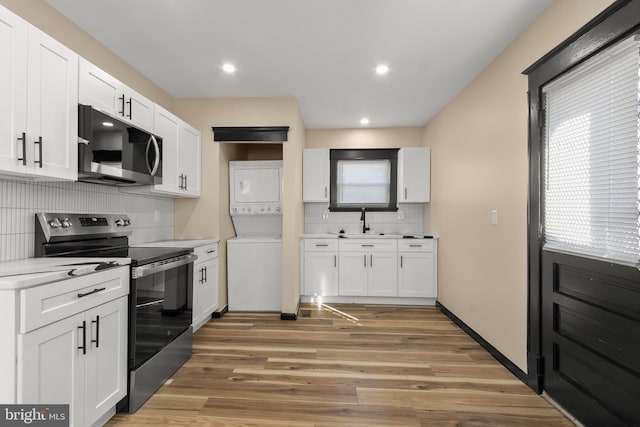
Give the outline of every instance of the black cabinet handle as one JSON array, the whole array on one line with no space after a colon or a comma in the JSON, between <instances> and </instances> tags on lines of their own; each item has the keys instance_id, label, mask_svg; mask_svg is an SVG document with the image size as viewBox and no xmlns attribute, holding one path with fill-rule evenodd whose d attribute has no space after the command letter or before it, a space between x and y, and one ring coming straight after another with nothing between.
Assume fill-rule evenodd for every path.
<instances>
[{"instance_id":1,"label":"black cabinet handle","mask_svg":"<svg viewBox=\"0 0 640 427\"><path fill-rule=\"evenodd\" d=\"M26 158L26 133L22 131L22 137L18 138L17 139L17 140L22 142L22 158L17 159L18 161L22 161L22 166L26 166L27 163Z\"/></svg>"},{"instance_id":2,"label":"black cabinet handle","mask_svg":"<svg viewBox=\"0 0 640 427\"><path fill-rule=\"evenodd\" d=\"M204 267L204 283L208 282L207 281L207 267Z\"/></svg>"},{"instance_id":3,"label":"black cabinet handle","mask_svg":"<svg viewBox=\"0 0 640 427\"><path fill-rule=\"evenodd\" d=\"M41 135L38 139L38 141L35 141L34 144L38 144L39 146L39 160L34 161L35 164L39 164L39 167L42 168L43 166L43 160L42 155L43 157L42 144L42 138Z\"/></svg>"},{"instance_id":4,"label":"black cabinet handle","mask_svg":"<svg viewBox=\"0 0 640 427\"><path fill-rule=\"evenodd\" d=\"M338 267L337 266L337 255L334 255L334 268Z\"/></svg>"},{"instance_id":5,"label":"black cabinet handle","mask_svg":"<svg viewBox=\"0 0 640 427\"><path fill-rule=\"evenodd\" d=\"M77 349L81 349L83 350L83 354L86 354L86 321L82 321L82 326L78 326L78 329L82 329L82 345L77 347L79 348Z\"/></svg>"},{"instance_id":6,"label":"black cabinet handle","mask_svg":"<svg viewBox=\"0 0 640 427\"><path fill-rule=\"evenodd\" d=\"M328 247L328 244L315 244L316 247Z\"/></svg>"},{"instance_id":7,"label":"black cabinet handle","mask_svg":"<svg viewBox=\"0 0 640 427\"><path fill-rule=\"evenodd\" d=\"M95 340L91 340L91 342L96 344L96 348L99 348L99 333L100 317L98 314L95 321L91 320L93 321L91 322L96 324L96 338Z\"/></svg>"},{"instance_id":8,"label":"black cabinet handle","mask_svg":"<svg viewBox=\"0 0 640 427\"><path fill-rule=\"evenodd\" d=\"M107 288L104 287L100 288L95 288L91 291L84 293L78 293L76 297L81 298L98 292L102 291L106 289Z\"/></svg>"},{"instance_id":9,"label":"black cabinet handle","mask_svg":"<svg viewBox=\"0 0 640 427\"><path fill-rule=\"evenodd\" d=\"M185 174L184 177L184 189L185 191L188 190L188 175Z\"/></svg>"},{"instance_id":10,"label":"black cabinet handle","mask_svg":"<svg viewBox=\"0 0 640 427\"><path fill-rule=\"evenodd\" d=\"M366 269L366 255L367 254L363 255L364 262L364 266Z\"/></svg>"},{"instance_id":11,"label":"black cabinet handle","mask_svg":"<svg viewBox=\"0 0 640 427\"><path fill-rule=\"evenodd\" d=\"M374 266L373 265L372 260L373 259L371 254L370 256L370 267Z\"/></svg>"},{"instance_id":12,"label":"black cabinet handle","mask_svg":"<svg viewBox=\"0 0 640 427\"><path fill-rule=\"evenodd\" d=\"M403 268L403 257L402 254L400 259L401 263L400 267Z\"/></svg>"},{"instance_id":13,"label":"black cabinet handle","mask_svg":"<svg viewBox=\"0 0 640 427\"><path fill-rule=\"evenodd\" d=\"M129 113L126 117L130 119L132 119L132 99L130 96L129 101L127 101L127 103L129 106ZM124 111L124 108L123 109Z\"/></svg>"},{"instance_id":14,"label":"black cabinet handle","mask_svg":"<svg viewBox=\"0 0 640 427\"><path fill-rule=\"evenodd\" d=\"M118 98L121 102L121 111L119 111L119 114L122 116L126 115L125 114L125 95L123 94L122 96Z\"/></svg>"}]
</instances>

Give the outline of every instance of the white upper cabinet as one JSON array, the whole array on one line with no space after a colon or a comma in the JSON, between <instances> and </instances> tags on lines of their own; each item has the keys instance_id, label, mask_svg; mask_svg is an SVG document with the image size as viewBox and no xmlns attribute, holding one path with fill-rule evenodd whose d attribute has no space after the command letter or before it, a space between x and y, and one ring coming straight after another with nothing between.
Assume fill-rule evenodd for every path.
<instances>
[{"instance_id":1,"label":"white upper cabinet","mask_svg":"<svg viewBox=\"0 0 640 427\"><path fill-rule=\"evenodd\" d=\"M304 149L303 154L303 202L329 202L330 180L330 168L329 149L320 148L318 149Z\"/></svg>"},{"instance_id":2,"label":"white upper cabinet","mask_svg":"<svg viewBox=\"0 0 640 427\"><path fill-rule=\"evenodd\" d=\"M58 42L0 6L0 88L3 94L0 104L0 173L44 179L77 179L77 143L78 55Z\"/></svg>"},{"instance_id":3,"label":"white upper cabinet","mask_svg":"<svg viewBox=\"0 0 640 427\"><path fill-rule=\"evenodd\" d=\"M98 67L86 60L81 58L79 68L79 103L91 106L107 114L134 125L146 131L153 131L154 123L154 103Z\"/></svg>"},{"instance_id":4,"label":"white upper cabinet","mask_svg":"<svg viewBox=\"0 0 640 427\"><path fill-rule=\"evenodd\" d=\"M184 195L187 196L200 197L201 159L201 135L199 131L184 122L181 122L180 129L178 151L179 149L178 160L179 183Z\"/></svg>"},{"instance_id":5,"label":"white upper cabinet","mask_svg":"<svg viewBox=\"0 0 640 427\"><path fill-rule=\"evenodd\" d=\"M24 131L26 134L27 66L27 23L15 15L0 6L0 93L3 93L0 97L0 169L5 172L26 172L26 145L23 146L21 139ZM21 159L25 159L24 164Z\"/></svg>"},{"instance_id":6,"label":"white upper cabinet","mask_svg":"<svg viewBox=\"0 0 640 427\"><path fill-rule=\"evenodd\" d=\"M119 99L122 84L116 79L101 69L81 57L79 63L79 104L90 105L94 108L114 117L122 117L124 113L124 103Z\"/></svg>"},{"instance_id":7,"label":"white upper cabinet","mask_svg":"<svg viewBox=\"0 0 640 427\"><path fill-rule=\"evenodd\" d=\"M398 153L398 190L397 197L398 203L423 203L430 202L430 148L401 148Z\"/></svg>"},{"instance_id":8,"label":"white upper cabinet","mask_svg":"<svg viewBox=\"0 0 640 427\"><path fill-rule=\"evenodd\" d=\"M173 193L179 192L178 165L178 142L180 130L180 119L163 108L156 106L154 125L154 133L162 137L162 184L154 186L155 190Z\"/></svg>"}]
</instances>

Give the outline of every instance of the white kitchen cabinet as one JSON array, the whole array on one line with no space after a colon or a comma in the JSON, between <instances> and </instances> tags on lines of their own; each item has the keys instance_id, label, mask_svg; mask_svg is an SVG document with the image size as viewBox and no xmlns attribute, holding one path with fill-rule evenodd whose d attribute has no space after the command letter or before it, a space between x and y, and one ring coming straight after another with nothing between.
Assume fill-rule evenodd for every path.
<instances>
[{"instance_id":1,"label":"white kitchen cabinet","mask_svg":"<svg viewBox=\"0 0 640 427\"><path fill-rule=\"evenodd\" d=\"M79 66L79 76L78 87L80 104L90 105L94 108L149 132L153 132L154 120L154 103L95 65L80 57Z\"/></svg>"},{"instance_id":2,"label":"white kitchen cabinet","mask_svg":"<svg viewBox=\"0 0 640 427\"><path fill-rule=\"evenodd\" d=\"M338 245L336 239L306 239L303 243L304 250L303 263L303 295L318 296L335 296L339 295L338 279Z\"/></svg>"},{"instance_id":3,"label":"white kitchen cabinet","mask_svg":"<svg viewBox=\"0 0 640 427\"><path fill-rule=\"evenodd\" d=\"M80 426L91 425L116 405L119 400L126 395L127 381L126 377L127 361L127 296L115 300L24 334L19 337L21 358L19 363L21 367L19 383L22 387L19 391L21 403L33 403L31 402L70 404L70 426Z\"/></svg>"},{"instance_id":4,"label":"white kitchen cabinet","mask_svg":"<svg viewBox=\"0 0 640 427\"><path fill-rule=\"evenodd\" d=\"M179 128L178 157L178 166L180 189L184 192L180 194L185 196L200 197L201 166L201 135L199 131L186 123L182 121Z\"/></svg>"},{"instance_id":5,"label":"white kitchen cabinet","mask_svg":"<svg viewBox=\"0 0 640 427\"><path fill-rule=\"evenodd\" d=\"M330 166L329 149L321 148L315 149L303 149L303 202L329 202L330 182Z\"/></svg>"},{"instance_id":6,"label":"white kitchen cabinet","mask_svg":"<svg viewBox=\"0 0 640 427\"><path fill-rule=\"evenodd\" d=\"M0 101L0 173L44 180L77 180L77 149L78 55L63 45L5 9L0 7L0 85L4 95Z\"/></svg>"},{"instance_id":7,"label":"white kitchen cabinet","mask_svg":"<svg viewBox=\"0 0 640 427\"><path fill-rule=\"evenodd\" d=\"M193 252L199 257L194 264L193 285L192 323L194 332L209 321L213 312L218 309L219 305L218 296L218 243L214 243L196 247Z\"/></svg>"},{"instance_id":8,"label":"white kitchen cabinet","mask_svg":"<svg viewBox=\"0 0 640 427\"><path fill-rule=\"evenodd\" d=\"M355 239L340 240L339 247L340 254L339 287L339 296L386 296L393 297L397 295L397 240L387 239L382 240L370 239L363 240Z\"/></svg>"},{"instance_id":9,"label":"white kitchen cabinet","mask_svg":"<svg viewBox=\"0 0 640 427\"><path fill-rule=\"evenodd\" d=\"M413 240L409 241L401 241L398 246L398 297L428 297L433 298L437 297L436 252L436 239L427 239Z\"/></svg>"},{"instance_id":10,"label":"white kitchen cabinet","mask_svg":"<svg viewBox=\"0 0 640 427\"><path fill-rule=\"evenodd\" d=\"M424 147L418 148L401 148L398 153L398 182L397 199L398 203L423 203L430 202L430 148Z\"/></svg>"},{"instance_id":11,"label":"white kitchen cabinet","mask_svg":"<svg viewBox=\"0 0 640 427\"><path fill-rule=\"evenodd\" d=\"M115 404L127 394L127 356L129 267L125 266L32 287L0 290L1 326L0 334L9 345L3 351L12 358L0 358L5 376L0 386L0 395L6 403L70 404L70 426L86 426L103 423L115 413Z\"/></svg>"}]
</instances>

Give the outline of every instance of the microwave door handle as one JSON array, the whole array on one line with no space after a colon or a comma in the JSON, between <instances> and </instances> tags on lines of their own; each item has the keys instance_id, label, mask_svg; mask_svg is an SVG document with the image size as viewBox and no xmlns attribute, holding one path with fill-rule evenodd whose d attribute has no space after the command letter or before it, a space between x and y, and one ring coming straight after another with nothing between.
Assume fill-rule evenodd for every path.
<instances>
[{"instance_id":1,"label":"microwave door handle","mask_svg":"<svg viewBox=\"0 0 640 427\"><path fill-rule=\"evenodd\" d=\"M147 167L149 172L151 176L155 176L157 172L160 162L160 149L156 139L154 135L151 135L147 144L146 151L146 157ZM149 164L149 150L153 143L155 154L155 159L153 167Z\"/></svg>"}]
</instances>

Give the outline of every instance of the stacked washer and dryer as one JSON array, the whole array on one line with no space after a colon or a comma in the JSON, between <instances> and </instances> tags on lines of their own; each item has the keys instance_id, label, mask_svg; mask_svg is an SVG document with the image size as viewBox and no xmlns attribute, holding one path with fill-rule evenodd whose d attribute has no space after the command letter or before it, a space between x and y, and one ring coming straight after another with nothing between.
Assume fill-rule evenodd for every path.
<instances>
[{"instance_id":1,"label":"stacked washer and dryer","mask_svg":"<svg viewBox=\"0 0 640 427\"><path fill-rule=\"evenodd\" d=\"M229 311L281 311L282 285L282 161L230 161L229 165L230 179L230 212L237 237L227 240L228 307Z\"/></svg>"}]
</instances>

